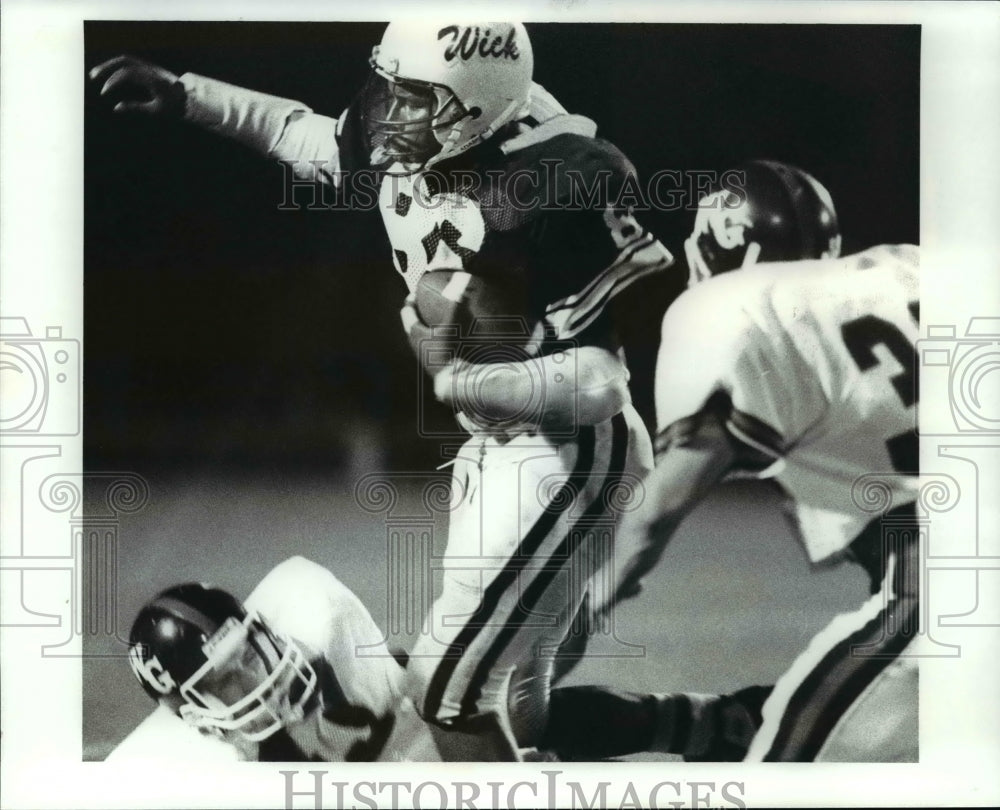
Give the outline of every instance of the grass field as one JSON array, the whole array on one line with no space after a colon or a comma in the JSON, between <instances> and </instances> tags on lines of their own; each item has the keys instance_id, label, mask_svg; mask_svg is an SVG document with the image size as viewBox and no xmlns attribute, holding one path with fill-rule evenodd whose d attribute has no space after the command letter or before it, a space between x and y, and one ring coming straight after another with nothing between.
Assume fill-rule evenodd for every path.
<instances>
[{"instance_id":1,"label":"grass field","mask_svg":"<svg viewBox=\"0 0 1000 810\"><path fill-rule=\"evenodd\" d=\"M759 484L739 483L721 488L685 522L641 597L618 608L615 633L620 640L646 647L643 657L615 657L620 648L609 636L597 636L589 645L589 657L573 671L564 683L599 683L646 691L723 691L754 683L772 682L833 614L860 604L868 592L860 569L810 570L805 555L790 534L773 491ZM261 471L250 474L211 475L147 474L151 500L142 512L123 521L119 530L117 605L118 636L123 639L140 604L160 589L185 580L211 581L244 597L271 567L291 555L300 554L328 567L359 595L381 627L388 623L386 522L383 516L364 511L354 499L354 481L350 477L292 476L285 473ZM125 644L110 635L84 636L85 651L89 656L84 665L84 758L100 761L153 707L137 685L125 659ZM404 629L390 640L407 646L412 637ZM416 498L415 492L403 490L402 501ZM443 531L434 542L444 544Z\"/></svg>"}]
</instances>

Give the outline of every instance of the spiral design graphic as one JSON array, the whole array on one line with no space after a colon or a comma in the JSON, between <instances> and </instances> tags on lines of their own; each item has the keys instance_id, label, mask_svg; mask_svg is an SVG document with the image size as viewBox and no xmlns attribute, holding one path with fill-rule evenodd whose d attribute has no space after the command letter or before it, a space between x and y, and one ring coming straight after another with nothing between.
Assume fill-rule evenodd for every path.
<instances>
[{"instance_id":1,"label":"spiral design graphic","mask_svg":"<svg viewBox=\"0 0 1000 810\"><path fill-rule=\"evenodd\" d=\"M541 506L555 510L562 510L567 509L580 493L580 486L575 482L568 479L562 474L552 474L544 477L538 483L536 490L538 502Z\"/></svg>"},{"instance_id":2,"label":"spiral design graphic","mask_svg":"<svg viewBox=\"0 0 1000 810\"><path fill-rule=\"evenodd\" d=\"M363 477L359 480L355 488L355 499L358 505L367 512L374 514L391 511L398 501L399 495L398 488L381 474L371 474Z\"/></svg>"},{"instance_id":3,"label":"spiral design graphic","mask_svg":"<svg viewBox=\"0 0 1000 810\"><path fill-rule=\"evenodd\" d=\"M64 476L54 475L43 480L40 486L39 493L40 501L50 512L77 512L82 502L82 491L77 482L69 480Z\"/></svg>"},{"instance_id":4,"label":"spiral design graphic","mask_svg":"<svg viewBox=\"0 0 1000 810\"><path fill-rule=\"evenodd\" d=\"M148 502L149 496L149 486L145 479L138 475L130 474L118 477L111 481L105 492L105 502L113 512L130 513L135 513L143 509Z\"/></svg>"},{"instance_id":5,"label":"spiral design graphic","mask_svg":"<svg viewBox=\"0 0 1000 810\"><path fill-rule=\"evenodd\" d=\"M947 512L954 508L961 496L961 489L957 481L952 476L943 474L935 474L929 479L922 483L918 493L918 502L921 509L925 512Z\"/></svg>"},{"instance_id":6,"label":"spiral design graphic","mask_svg":"<svg viewBox=\"0 0 1000 810\"><path fill-rule=\"evenodd\" d=\"M977 429L995 431L1000 429L1000 413L996 412L997 403L994 397L986 393L988 381L996 385L1000 371L1000 350L994 345L983 345L966 352L956 361L952 370L951 385L951 406L962 418Z\"/></svg>"},{"instance_id":7,"label":"spiral design graphic","mask_svg":"<svg viewBox=\"0 0 1000 810\"><path fill-rule=\"evenodd\" d=\"M620 479L604 490L604 507L612 513L619 514L636 510L645 499L645 489L641 479L637 476L625 473Z\"/></svg>"},{"instance_id":8,"label":"spiral design graphic","mask_svg":"<svg viewBox=\"0 0 1000 810\"><path fill-rule=\"evenodd\" d=\"M431 513L449 511L453 510L461 503L464 496L464 488L457 483L453 489L451 479L439 478L434 478L425 483L421 494L423 506Z\"/></svg>"},{"instance_id":9,"label":"spiral design graphic","mask_svg":"<svg viewBox=\"0 0 1000 810\"><path fill-rule=\"evenodd\" d=\"M890 509L893 499L892 488L886 479L888 474L872 474L862 476L855 481L852 487L851 496L854 503L861 510L872 513L884 513Z\"/></svg>"}]
</instances>

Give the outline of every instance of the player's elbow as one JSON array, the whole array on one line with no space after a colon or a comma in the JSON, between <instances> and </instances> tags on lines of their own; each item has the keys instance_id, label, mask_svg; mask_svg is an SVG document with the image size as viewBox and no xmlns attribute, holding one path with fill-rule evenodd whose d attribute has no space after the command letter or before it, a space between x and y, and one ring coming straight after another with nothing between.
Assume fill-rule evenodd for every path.
<instances>
[{"instance_id":1,"label":"player's elbow","mask_svg":"<svg viewBox=\"0 0 1000 810\"><path fill-rule=\"evenodd\" d=\"M577 401L578 423L582 425L595 425L605 421L620 413L630 400L627 384L622 381L607 381L595 387L581 390Z\"/></svg>"},{"instance_id":2,"label":"player's elbow","mask_svg":"<svg viewBox=\"0 0 1000 810\"><path fill-rule=\"evenodd\" d=\"M607 350L595 347L582 347L576 350L577 378L577 422L582 425L593 425L607 420L619 413L630 401L627 370L619 358Z\"/></svg>"}]
</instances>

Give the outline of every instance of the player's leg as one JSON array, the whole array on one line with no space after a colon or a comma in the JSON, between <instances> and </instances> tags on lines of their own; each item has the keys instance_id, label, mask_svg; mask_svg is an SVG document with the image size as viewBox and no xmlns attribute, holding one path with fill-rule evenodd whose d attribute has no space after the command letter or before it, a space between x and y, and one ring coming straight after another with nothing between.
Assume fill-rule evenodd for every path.
<instances>
[{"instance_id":1,"label":"player's leg","mask_svg":"<svg viewBox=\"0 0 1000 810\"><path fill-rule=\"evenodd\" d=\"M483 544L484 503L488 503L482 472L482 458L487 444L495 442L480 437L469 440L458 453L453 468L451 508L448 543L441 592L423 622L423 631L407 658L407 693L413 698L404 702L414 708L414 717L430 741L434 757L423 756L420 761L436 758L445 761L518 761L517 746L506 718L494 712L483 712L466 716L440 711L437 715L423 711L424 696L438 666L447 657L461 629L476 615L484 589L495 572L506 563L511 548ZM516 527L509 527L500 537L517 536ZM515 515L511 509L499 513ZM547 447L541 452L552 455Z\"/></svg>"},{"instance_id":2,"label":"player's leg","mask_svg":"<svg viewBox=\"0 0 1000 810\"><path fill-rule=\"evenodd\" d=\"M471 561L482 581L478 593L456 550L469 546L469 538L450 538L448 552L449 575L431 621L436 637L420 639L414 653L425 656L416 676L417 696L424 715L447 723L485 711L504 711L507 705L508 681L519 664L536 655L553 655L580 603L596 529L606 514L612 491L620 483L627 467L632 433L628 419L621 415L605 424L581 429L577 441L555 445L538 436L535 443L520 440L503 447L489 447L481 476L481 525L474 529L466 517L456 522L483 544L484 558ZM545 710L537 714L538 701L521 703L531 707L529 723L511 722L521 730L521 745L531 745L530 735L542 732ZM446 608L449 591L476 605L462 614ZM508 556L503 566L496 566L492 554L500 550ZM443 622L449 612L451 624Z\"/></svg>"},{"instance_id":3,"label":"player's leg","mask_svg":"<svg viewBox=\"0 0 1000 810\"><path fill-rule=\"evenodd\" d=\"M913 646L918 630L918 545L915 531L899 531L895 536L903 541L886 555L890 561L882 588L855 613L836 617L813 641L778 682L764 709L764 722L747 755L747 761L814 761L821 757L855 761L915 761L917 753L916 715L917 707L916 669ZM873 729L894 730L890 740L882 733L870 733Z\"/></svg>"},{"instance_id":4,"label":"player's leg","mask_svg":"<svg viewBox=\"0 0 1000 810\"><path fill-rule=\"evenodd\" d=\"M579 518L571 529L579 543L572 558L558 560L558 573L544 592L538 592L535 610L536 622L527 622L515 632L509 625L506 630L510 638L508 649L517 664L509 685L508 706L512 726L524 746L540 746L543 735L550 723L549 702L552 684L582 658L590 635L598 625L590 607L590 589L604 580L599 572L611 557L615 527L620 509L636 505L641 499L640 482L652 465L652 451L646 431L634 410L630 406L623 413L616 431L614 424L605 445L616 456L614 437L618 437L617 459L624 450L624 469L613 459L610 467L619 473L601 479L593 475L574 512ZM538 617L558 618L557 623L543 626Z\"/></svg>"},{"instance_id":5,"label":"player's leg","mask_svg":"<svg viewBox=\"0 0 1000 810\"><path fill-rule=\"evenodd\" d=\"M595 572L585 586L583 599L555 656L551 684L558 684L584 659L591 637L600 632L612 632L611 614L614 609L613 591L616 578L611 563L615 558L626 559L629 552L622 547L622 539L616 531L612 542L594 550L608 552L608 556L595 559L592 566ZM638 419L629 418L629 452L626 473L605 516L613 520L616 526L622 511L638 508L645 496L642 483L653 467L652 447L645 428ZM630 407L625 413L630 417L635 414Z\"/></svg>"},{"instance_id":6,"label":"player's leg","mask_svg":"<svg viewBox=\"0 0 1000 810\"><path fill-rule=\"evenodd\" d=\"M505 625L506 618L516 605L516 595L502 586L510 579L516 590L519 572L531 559L517 552L520 539L530 534L530 524L525 528L524 489L535 490L538 476L558 475L565 467L557 448L550 443L525 437L515 447L501 445L494 439L471 440L463 449L454 469L454 495L441 591L424 623L424 632L414 645L408 670L410 694L426 718L449 722L463 714L477 713L467 705L462 684L472 678L477 651L487 647ZM496 700L480 699L480 707L502 705L508 673L497 673L484 690Z\"/></svg>"},{"instance_id":7,"label":"player's leg","mask_svg":"<svg viewBox=\"0 0 1000 810\"><path fill-rule=\"evenodd\" d=\"M687 761L740 761L761 724L761 708L772 687L752 686L724 696L681 692L656 694L631 692L596 686L575 686L552 689L548 725L539 746L553 752L563 761L589 761L646 752L682 755Z\"/></svg>"},{"instance_id":8,"label":"player's leg","mask_svg":"<svg viewBox=\"0 0 1000 810\"><path fill-rule=\"evenodd\" d=\"M919 713L918 665L916 657L902 657L893 662L869 686L841 717L815 758L816 762L918 762ZM907 649L912 652L916 642Z\"/></svg>"},{"instance_id":9,"label":"player's leg","mask_svg":"<svg viewBox=\"0 0 1000 810\"><path fill-rule=\"evenodd\" d=\"M506 661L515 665L508 696L508 711L519 742L524 746L537 747L549 722L549 699L556 665L575 632L584 640L589 629L575 624L588 610L585 606L586 591L596 572L610 557L618 508L632 498L631 492L651 458L648 438L635 413L630 407L624 414L597 429L597 466L595 472L580 482L584 487L576 493L576 503L569 511L570 524L557 551L547 559L536 560L529 572L519 609L509 620L496 646L503 645L497 656L497 667L503 667Z\"/></svg>"}]
</instances>

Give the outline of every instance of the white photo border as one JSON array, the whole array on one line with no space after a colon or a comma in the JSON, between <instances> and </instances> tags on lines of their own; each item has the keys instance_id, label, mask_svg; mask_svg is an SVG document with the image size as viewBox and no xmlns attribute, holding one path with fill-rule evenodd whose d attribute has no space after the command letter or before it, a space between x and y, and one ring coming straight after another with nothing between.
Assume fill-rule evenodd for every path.
<instances>
[{"instance_id":1,"label":"white photo border","mask_svg":"<svg viewBox=\"0 0 1000 810\"><path fill-rule=\"evenodd\" d=\"M81 659L40 657L38 629L0 627L2 650L2 808L286 807L286 782L281 770L298 769L294 790L308 791L310 770L324 771L323 806L335 806L334 782L474 782L483 786L479 806L489 806L493 781L504 784L495 795L512 806L567 806L567 783L579 779L590 797L601 779L614 782L607 795L619 807L629 783L644 803L652 786L671 780L683 786L683 795L661 791L662 800L693 805L692 782L714 783L713 804L757 806L989 805L1000 802L995 766L1000 759L1000 719L996 680L999 627L950 628L949 637L962 643L961 659L929 658L922 662L921 763L901 765L747 765L652 763L593 765L434 765L242 764L180 771L164 763L140 769L81 761ZM1000 107L1000 20L995 3L621 3L564 1L545 4L505 3L506 14L526 20L565 21L900 23L922 25L921 128L921 241L924 278L922 324L953 325L960 337L973 317L1000 317L1000 199ZM82 339L84 19L254 20L365 20L425 16L428 5L377 2L336 5L288 0L282 3L152 3L7 0L3 8L0 92L2 106L0 219L0 300L4 317L23 317L37 330L60 324L65 338ZM16 525L18 454L3 442L3 556L16 558L22 532L36 528ZM81 468L80 435L54 441L68 469ZM982 500L978 517L984 530L997 525L996 507ZM925 391L924 402L945 414L949 402L937 391ZM963 517L943 516L942 525L960 533L969 529ZM932 470L941 442L923 445L922 457ZM496 16L497 5L464 1L463 14L481 8ZM309 795L296 797L294 807L313 807ZM560 788L551 797L545 789L555 777ZM4 616L14 608L4 590ZM992 478L974 481L987 493ZM436 791L424 794L424 802L438 801ZM730 798L717 791L731 782ZM509 794L518 781L530 784Z\"/></svg>"}]
</instances>

